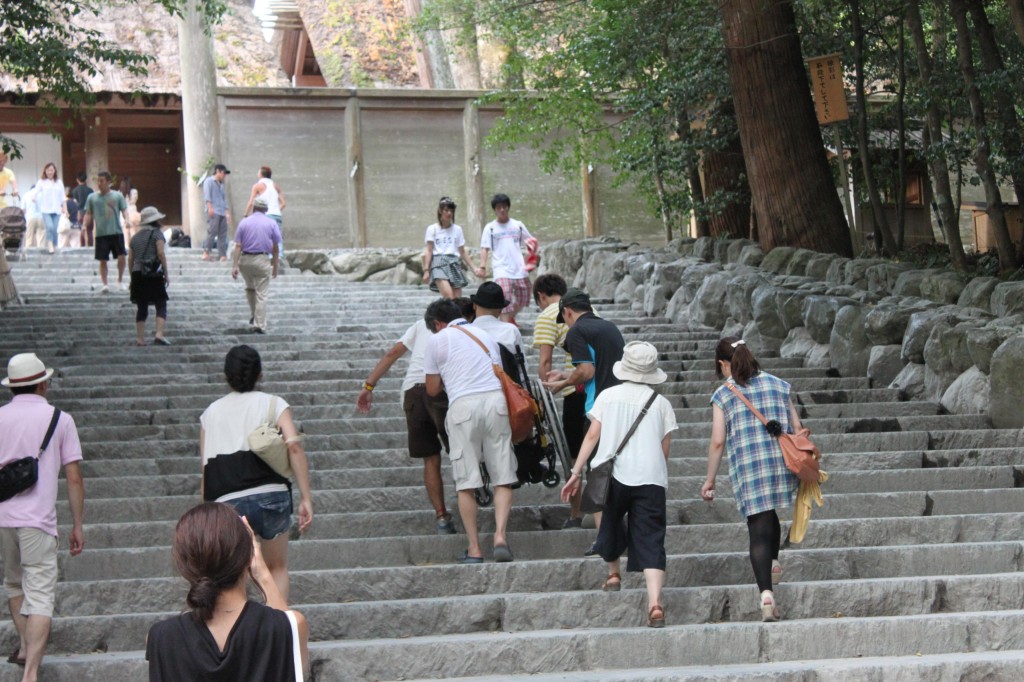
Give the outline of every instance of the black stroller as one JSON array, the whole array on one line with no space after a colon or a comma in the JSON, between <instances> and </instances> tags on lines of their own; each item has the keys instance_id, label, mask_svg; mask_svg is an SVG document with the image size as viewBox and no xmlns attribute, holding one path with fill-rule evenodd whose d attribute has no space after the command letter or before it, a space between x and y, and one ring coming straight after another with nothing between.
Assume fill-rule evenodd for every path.
<instances>
[{"instance_id":1,"label":"black stroller","mask_svg":"<svg viewBox=\"0 0 1024 682\"><path fill-rule=\"evenodd\" d=\"M25 246L25 236L27 229L27 224L24 211L20 208L13 205L0 209L0 238L7 256L19 260L24 260L26 255Z\"/></svg>"},{"instance_id":2,"label":"black stroller","mask_svg":"<svg viewBox=\"0 0 1024 682\"><path fill-rule=\"evenodd\" d=\"M502 363L507 374L525 388L533 397L537 407L533 434L525 440L513 446L517 462L518 485L542 483L549 488L556 487L562 480L556 465L556 459L561 463L564 476L568 479L571 462L559 414L550 393L540 385L534 386L526 370L524 354L518 346L514 356L501 346ZM475 492L478 505L488 505L493 498L490 486L490 479L485 465L481 463L482 487Z\"/></svg>"}]
</instances>

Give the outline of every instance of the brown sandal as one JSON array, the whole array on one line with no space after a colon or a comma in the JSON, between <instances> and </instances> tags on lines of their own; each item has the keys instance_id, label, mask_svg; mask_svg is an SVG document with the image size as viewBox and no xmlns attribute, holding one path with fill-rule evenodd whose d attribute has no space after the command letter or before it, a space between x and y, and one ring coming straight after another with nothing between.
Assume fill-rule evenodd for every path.
<instances>
[{"instance_id":1,"label":"brown sandal","mask_svg":"<svg viewBox=\"0 0 1024 682\"><path fill-rule=\"evenodd\" d=\"M648 614L647 625L652 628L663 628L665 625L665 616L663 607L659 605L656 605L651 607Z\"/></svg>"},{"instance_id":2,"label":"brown sandal","mask_svg":"<svg viewBox=\"0 0 1024 682\"><path fill-rule=\"evenodd\" d=\"M602 590L606 592L611 592L620 591L621 587L621 578L620 573L616 572L608 575L608 576L602 586Z\"/></svg>"}]
</instances>

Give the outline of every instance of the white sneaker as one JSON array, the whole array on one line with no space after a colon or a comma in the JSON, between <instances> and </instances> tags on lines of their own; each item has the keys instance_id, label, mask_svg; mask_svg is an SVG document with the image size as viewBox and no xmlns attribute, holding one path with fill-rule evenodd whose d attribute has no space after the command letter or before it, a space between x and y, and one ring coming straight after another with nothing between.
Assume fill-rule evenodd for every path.
<instances>
[{"instance_id":1,"label":"white sneaker","mask_svg":"<svg viewBox=\"0 0 1024 682\"><path fill-rule=\"evenodd\" d=\"M107 285L103 285L100 291L101 294L109 294L109 288Z\"/></svg>"},{"instance_id":2,"label":"white sneaker","mask_svg":"<svg viewBox=\"0 0 1024 682\"><path fill-rule=\"evenodd\" d=\"M119 289L120 291L125 292L129 290L129 286L126 283L123 282L119 283Z\"/></svg>"}]
</instances>

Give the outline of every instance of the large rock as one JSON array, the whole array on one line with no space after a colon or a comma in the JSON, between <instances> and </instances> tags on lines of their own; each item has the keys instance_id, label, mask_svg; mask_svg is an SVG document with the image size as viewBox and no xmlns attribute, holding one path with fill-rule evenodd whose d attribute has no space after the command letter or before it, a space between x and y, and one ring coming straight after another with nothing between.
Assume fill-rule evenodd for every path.
<instances>
[{"instance_id":1,"label":"large rock","mask_svg":"<svg viewBox=\"0 0 1024 682\"><path fill-rule=\"evenodd\" d=\"M962 307L972 307L991 312L990 304L992 294L1000 281L997 277L975 277L969 281L962 291L956 303Z\"/></svg>"},{"instance_id":2,"label":"large rock","mask_svg":"<svg viewBox=\"0 0 1024 682\"><path fill-rule=\"evenodd\" d=\"M967 349L973 363L984 373L989 373L991 357L997 348L1007 339L1018 334L1024 326L1024 315L1017 315L993 320L980 329L973 329L968 332Z\"/></svg>"},{"instance_id":3,"label":"large rock","mask_svg":"<svg viewBox=\"0 0 1024 682\"><path fill-rule=\"evenodd\" d=\"M905 364L901 356L901 346L897 344L873 346L870 351L867 369L867 375L873 387L880 387L889 386L904 368Z\"/></svg>"},{"instance_id":4,"label":"large rock","mask_svg":"<svg viewBox=\"0 0 1024 682\"><path fill-rule=\"evenodd\" d=\"M829 267L833 261L839 257L833 254L828 254L816 253L808 260L804 274L808 277L824 282L826 278Z\"/></svg>"},{"instance_id":5,"label":"large rock","mask_svg":"<svg viewBox=\"0 0 1024 682\"><path fill-rule=\"evenodd\" d=\"M725 290L726 302L729 315L741 323L745 324L753 319L753 308L752 297L755 290L768 284L768 276L759 270L732 275Z\"/></svg>"},{"instance_id":6,"label":"large rock","mask_svg":"<svg viewBox=\"0 0 1024 682\"><path fill-rule=\"evenodd\" d=\"M714 262L714 246L715 240L710 237L700 237L694 242L693 246L692 255L700 260L710 262Z\"/></svg>"},{"instance_id":7,"label":"large rock","mask_svg":"<svg viewBox=\"0 0 1024 682\"><path fill-rule=\"evenodd\" d=\"M845 264L843 283L864 290L869 290L869 286L868 271L873 267L878 265L887 264L887 261L876 259L870 259L858 258L852 260Z\"/></svg>"},{"instance_id":8,"label":"large rock","mask_svg":"<svg viewBox=\"0 0 1024 682\"><path fill-rule=\"evenodd\" d=\"M626 262L625 255L606 250L599 250L590 254L585 265L585 288L592 298L605 299L613 299L617 284L626 274L625 266Z\"/></svg>"},{"instance_id":9,"label":"large rock","mask_svg":"<svg viewBox=\"0 0 1024 682\"><path fill-rule=\"evenodd\" d=\"M892 297L882 301L871 310L866 317L866 334L873 344L884 345L902 343L911 317L915 313L929 309L929 304L919 300L902 300Z\"/></svg>"},{"instance_id":10,"label":"large rock","mask_svg":"<svg viewBox=\"0 0 1024 682\"><path fill-rule=\"evenodd\" d=\"M786 338L780 348L780 356L784 358L805 358L808 353L817 345L805 327L797 327L790 330Z\"/></svg>"},{"instance_id":11,"label":"large rock","mask_svg":"<svg viewBox=\"0 0 1024 682\"><path fill-rule=\"evenodd\" d=\"M990 378L976 366L972 366L954 380L942 396L941 405L949 412L953 414L987 414L990 409Z\"/></svg>"},{"instance_id":12,"label":"large rock","mask_svg":"<svg viewBox=\"0 0 1024 682\"><path fill-rule=\"evenodd\" d=\"M286 251L285 258L288 263L289 267L297 268L302 272L311 272L317 274L334 274L335 270L328 255L320 251L308 251L301 250L297 251Z\"/></svg>"},{"instance_id":13,"label":"large rock","mask_svg":"<svg viewBox=\"0 0 1024 682\"><path fill-rule=\"evenodd\" d=\"M914 363L924 363L924 348L933 327L943 321L952 326L950 321L953 317L947 308L939 308L912 313L905 330L902 345L903 360Z\"/></svg>"},{"instance_id":14,"label":"large rock","mask_svg":"<svg viewBox=\"0 0 1024 682\"><path fill-rule=\"evenodd\" d=\"M925 365L911 362L907 364L893 380L889 385L889 388L897 389L904 395L906 399L920 399L923 395L925 391Z\"/></svg>"},{"instance_id":15,"label":"large rock","mask_svg":"<svg viewBox=\"0 0 1024 682\"><path fill-rule=\"evenodd\" d=\"M1019 428L1024 426L1024 370L1024 334L1019 334L1008 339L996 350L991 359L990 380L990 415L995 428Z\"/></svg>"},{"instance_id":16,"label":"large rock","mask_svg":"<svg viewBox=\"0 0 1024 682\"><path fill-rule=\"evenodd\" d=\"M635 291L637 287L637 283L630 275L626 275L616 287L614 295L614 301L619 304L624 303L631 302Z\"/></svg>"},{"instance_id":17,"label":"large rock","mask_svg":"<svg viewBox=\"0 0 1024 682\"><path fill-rule=\"evenodd\" d=\"M422 283L422 273L414 270L404 263L401 263L391 268L378 271L366 277L365 281L370 282L398 284L415 284Z\"/></svg>"},{"instance_id":18,"label":"large rock","mask_svg":"<svg viewBox=\"0 0 1024 682\"><path fill-rule=\"evenodd\" d=\"M830 339L830 351L831 365L844 376L865 376L870 356L871 343L865 333L865 319L867 311L860 305L850 305L843 308L837 313Z\"/></svg>"},{"instance_id":19,"label":"large rock","mask_svg":"<svg viewBox=\"0 0 1024 682\"><path fill-rule=\"evenodd\" d=\"M754 266L752 267L760 266L764 258L764 254L760 247L754 243L743 247L740 252L739 258L736 262L741 265Z\"/></svg>"},{"instance_id":20,"label":"large rock","mask_svg":"<svg viewBox=\"0 0 1024 682\"><path fill-rule=\"evenodd\" d=\"M795 328L804 326L803 306L805 302L812 295L808 292L797 290L784 289L777 294L776 298L783 327L788 331Z\"/></svg>"},{"instance_id":21,"label":"large rock","mask_svg":"<svg viewBox=\"0 0 1024 682\"><path fill-rule=\"evenodd\" d=\"M761 264L762 268L773 273L782 273L786 265L793 256L797 249L792 247L778 246L771 250L764 258Z\"/></svg>"},{"instance_id":22,"label":"large rock","mask_svg":"<svg viewBox=\"0 0 1024 682\"><path fill-rule=\"evenodd\" d=\"M413 250L376 250L363 249L351 251L343 251L332 256L331 261L333 268L343 279L351 281L366 281L375 273L393 270L399 263L403 263L408 267L418 267L422 276L422 264L416 266L423 251Z\"/></svg>"},{"instance_id":23,"label":"large rock","mask_svg":"<svg viewBox=\"0 0 1024 682\"><path fill-rule=\"evenodd\" d=\"M731 275L726 272L716 272L707 276L690 304L689 317L700 324L719 330L724 324L729 315L728 301L727 297Z\"/></svg>"},{"instance_id":24,"label":"large rock","mask_svg":"<svg viewBox=\"0 0 1024 682\"><path fill-rule=\"evenodd\" d=\"M932 328L925 345L923 355L926 368L925 380L926 398L938 401L955 379L973 365L967 347L967 337L970 330L978 328L978 324L973 322L955 323L955 318L947 318L938 321Z\"/></svg>"},{"instance_id":25,"label":"large rock","mask_svg":"<svg viewBox=\"0 0 1024 682\"><path fill-rule=\"evenodd\" d=\"M990 312L998 317L1004 317L1024 312L1024 282L1004 282L999 284L994 289L990 301Z\"/></svg>"},{"instance_id":26,"label":"large rock","mask_svg":"<svg viewBox=\"0 0 1024 682\"><path fill-rule=\"evenodd\" d=\"M720 264L714 263L700 263L686 268L681 277L679 287L672 296L673 302L677 297L681 297L676 305L688 304L692 301L698 291L703 284L705 278L713 273L721 272L724 268Z\"/></svg>"},{"instance_id":27,"label":"large rock","mask_svg":"<svg viewBox=\"0 0 1024 682\"><path fill-rule=\"evenodd\" d=\"M799 248L794 252L781 271L781 274L801 276L805 276L808 264L819 254L817 252L806 249Z\"/></svg>"},{"instance_id":28,"label":"large rock","mask_svg":"<svg viewBox=\"0 0 1024 682\"><path fill-rule=\"evenodd\" d=\"M853 303L852 299L843 297L812 295L805 298L802 303L802 319L809 334L819 344L829 344L836 314L842 308Z\"/></svg>"},{"instance_id":29,"label":"large rock","mask_svg":"<svg viewBox=\"0 0 1024 682\"><path fill-rule=\"evenodd\" d=\"M753 320L757 327L759 332L764 336L779 340L779 346L788 333L788 328L784 325L778 302L778 294L787 292L783 289L773 286L765 286L754 290L752 297L752 304Z\"/></svg>"},{"instance_id":30,"label":"large rock","mask_svg":"<svg viewBox=\"0 0 1024 682\"><path fill-rule=\"evenodd\" d=\"M756 321L752 321L745 326L741 336L755 355L771 354L772 355L778 353L784 340L784 337L776 337L764 334L758 327Z\"/></svg>"},{"instance_id":31,"label":"large rock","mask_svg":"<svg viewBox=\"0 0 1024 682\"><path fill-rule=\"evenodd\" d=\"M724 265L729 263L728 252L729 252L730 242L723 240L717 239L714 241L713 252L713 260Z\"/></svg>"},{"instance_id":32,"label":"large rock","mask_svg":"<svg viewBox=\"0 0 1024 682\"><path fill-rule=\"evenodd\" d=\"M825 369L829 369L832 367L831 362L830 344L817 344L806 353L804 362L804 366L808 368Z\"/></svg>"},{"instance_id":33,"label":"large rock","mask_svg":"<svg viewBox=\"0 0 1024 682\"><path fill-rule=\"evenodd\" d=\"M662 284L649 284L644 287L643 308L644 314L649 317L661 316L666 311L667 305L667 297L670 291L666 285Z\"/></svg>"},{"instance_id":34,"label":"large rock","mask_svg":"<svg viewBox=\"0 0 1024 682\"><path fill-rule=\"evenodd\" d=\"M727 262L732 263L740 263L743 250L747 247L750 246L756 247L759 252L760 248L752 241L748 239L735 239L728 242L727 255Z\"/></svg>"},{"instance_id":35,"label":"large rock","mask_svg":"<svg viewBox=\"0 0 1024 682\"><path fill-rule=\"evenodd\" d=\"M918 297L922 297L921 285L925 278L941 271L932 269L933 270L909 270L899 275L892 290L892 295Z\"/></svg>"},{"instance_id":36,"label":"large rock","mask_svg":"<svg viewBox=\"0 0 1024 682\"><path fill-rule=\"evenodd\" d=\"M956 304L966 285L957 273L944 271L926 276L920 282L921 297L932 300L942 304Z\"/></svg>"},{"instance_id":37,"label":"large rock","mask_svg":"<svg viewBox=\"0 0 1024 682\"><path fill-rule=\"evenodd\" d=\"M866 272L869 291L880 293L884 295L888 295L892 293L898 278L902 273L913 268L909 264L885 262L870 266Z\"/></svg>"},{"instance_id":38,"label":"large rock","mask_svg":"<svg viewBox=\"0 0 1024 682\"><path fill-rule=\"evenodd\" d=\"M845 284L845 273L846 265L852 260L844 257L838 257L833 259L830 263L825 277L825 281L831 284L841 285Z\"/></svg>"}]
</instances>

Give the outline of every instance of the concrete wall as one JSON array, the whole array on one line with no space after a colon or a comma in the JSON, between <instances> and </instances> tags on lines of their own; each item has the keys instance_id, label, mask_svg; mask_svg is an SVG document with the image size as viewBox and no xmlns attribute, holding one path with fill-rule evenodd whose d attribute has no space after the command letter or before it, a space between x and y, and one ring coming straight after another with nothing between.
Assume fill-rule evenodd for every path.
<instances>
[{"instance_id":1,"label":"concrete wall","mask_svg":"<svg viewBox=\"0 0 1024 682\"><path fill-rule=\"evenodd\" d=\"M452 196L459 206L455 220L464 228L469 244L477 247L483 224L492 219L489 198L501 191L512 197L512 213L543 241L585 236L581 179L541 172L536 151L525 147L510 151L481 147L478 158L482 183L474 182L473 168L467 169L467 147L472 153L473 137L464 130L464 110L478 93L425 91L219 89L222 160L232 171L228 184L233 213L240 219L260 165L268 165L285 194L284 231L287 248L397 247L421 245L425 227L436 220L436 202L442 195ZM629 187L613 188L608 170L597 167L591 177L596 193L598 232L655 244L663 239L660 221L648 214ZM501 113L486 108L478 113L479 135L484 138ZM484 208L476 221L469 215L470 192ZM365 223L365 238L361 236L360 222Z\"/></svg>"}]
</instances>

